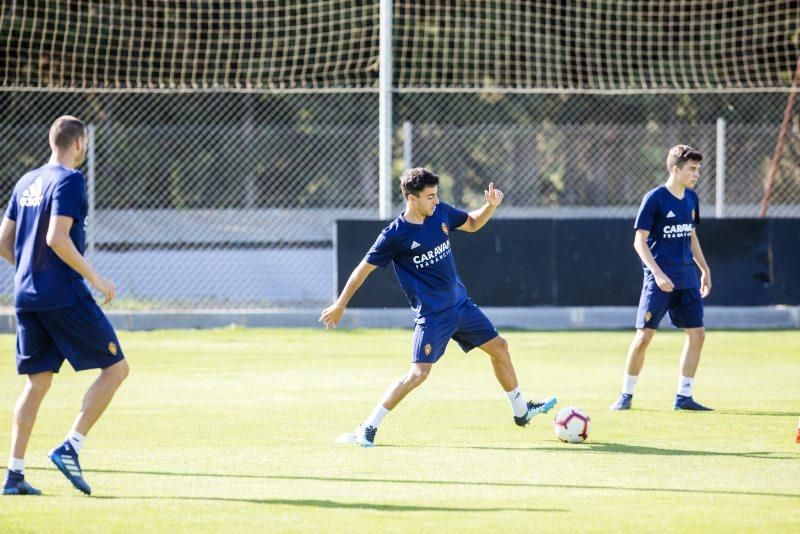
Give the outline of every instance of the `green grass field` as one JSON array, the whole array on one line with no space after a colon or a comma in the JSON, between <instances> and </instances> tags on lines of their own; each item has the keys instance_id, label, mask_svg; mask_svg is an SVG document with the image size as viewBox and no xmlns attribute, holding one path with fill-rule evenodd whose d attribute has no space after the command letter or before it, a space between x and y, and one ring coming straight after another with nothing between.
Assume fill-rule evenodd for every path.
<instances>
[{"instance_id":1,"label":"green grass field","mask_svg":"<svg viewBox=\"0 0 800 534\"><path fill-rule=\"evenodd\" d=\"M76 374L66 365L44 402L27 455L27 479L47 494L41 497L0 497L0 531L137 531L490 531L755 531L784 532L800 530L800 446L793 441L800 405L800 332L709 332L695 390L696 398L718 410L707 414L671 412L682 334L664 331L656 337L637 387L634 411L612 414L607 408L617 395L630 332L507 332L522 390L531 397L557 393L560 407L572 404L587 409L594 423L588 443L570 446L557 441L551 429L552 413L538 418L525 430L513 425L507 399L494 380L488 358L477 350L465 356L453 343L426 383L385 419L373 450L332 444L339 433L351 430L367 415L389 382L407 370L411 331L227 330L120 333L132 371L113 404L89 437L81 459L94 496L81 496L49 463L45 453L63 438L93 373ZM13 336L0 336L0 462L5 462L12 406L24 381L13 372Z\"/></svg>"}]
</instances>

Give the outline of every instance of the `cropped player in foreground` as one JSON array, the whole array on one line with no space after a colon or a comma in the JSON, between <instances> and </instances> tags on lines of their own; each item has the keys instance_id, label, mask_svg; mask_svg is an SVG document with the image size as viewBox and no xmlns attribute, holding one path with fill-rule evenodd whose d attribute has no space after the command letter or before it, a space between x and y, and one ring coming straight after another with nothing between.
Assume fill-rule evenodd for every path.
<instances>
[{"instance_id":1,"label":"cropped player in foreground","mask_svg":"<svg viewBox=\"0 0 800 534\"><path fill-rule=\"evenodd\" d=\"M468 296L455 266L448 234L453 228L473 233L484 226L503 199L503 193L491 184L485 192L486 204L477 210L467 213L440 202L438 196L439 177L425 167L406 170L401 179L401 188L407 202L405 212L383 230L366 256L351 274L341 294L334 304L324 310L319 320L328 328L335 327L342 317L348 302L371 272L392 262L399 283L406 295L415 316L415 329L412 343L411 366L407 373L391 384L368 418L351 434L346 434L336 441L373 447L377 430L386 415L427 378L433 366L442 356L450 339L455 339L465 353L477 346L489 355L495 376L506 393L511 404L515 424L525 427L536 414L548 412L556 403L556 397L551 397L540 402L527 401L519 388L506 340L502 338L489 320Z\"/></svg>"},{"instance_id":2,"label":"cropped player in foreground","mask_svg":"<svg viewBox=\"0 0 800 534\"><path fill-rule=\"evenodd\" d=\"M631 408L635 383L642 368L646 351L664 315L668 312L673 326L685 329L686 337L681 359L681 368L677 392L673 405L673 410L711 411L712 410L694 401L692 388L705 336L702 299L711 292L711 273L703 254L695 227L700 222L699 201L694 189L698 180L703 154L685 145L678 145L669 150L667 164L670 175L666 184L650 191L644 197L636 219L634 247L643 264L644 278L636 322L637 332L627 354L627 366L619 399L611 406L611 410L626 410ZM702 274L698 280L695 262Z\"/></svg>"},{"instance_id":3,"label":"cropped player in foreground","mask_svg":"<svg viewBox=\"0 0 800 534\"><path fill-rule=\"evenodd\" d=\"M128 373L128 367L113 328L94 300L84 280L88 280L104 297L107 304L115 297L115 284L99 275L83 257L85 245L85 224L88 208L84 176L76 169L84 161L88 141L86 126L76 117L62 116L52 124L49 135L52 156L47 164L24 175L16 184L0 227L0 255L15 268L15 305L17 324L16 356L18 374L27 375L26 384L15 406L12 423L11 450L4 490L5 495L40 495L40 491L26 482L24 476L24 455L39 408L53 377L66 358L76 371L99 368L101 373L85 394L81 409L63 443L50 452L50 459L73 485L83 493L90 494L91 489L84 479L78 459L86 435L101 415Z\"/></svg>"}]
</instances>

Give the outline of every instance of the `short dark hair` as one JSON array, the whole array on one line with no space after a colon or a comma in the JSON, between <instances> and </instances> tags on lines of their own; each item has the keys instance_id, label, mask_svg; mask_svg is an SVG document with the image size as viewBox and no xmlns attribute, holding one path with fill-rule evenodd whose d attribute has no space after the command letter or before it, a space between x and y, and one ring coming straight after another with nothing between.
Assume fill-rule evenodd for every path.
<instances>
[{"instance_id":1,"label":"short dark hair","mask_svg":"<svg viewBox=\"0 0 800 534\"><path fill-rule=\"evenodd\" d=\"M64 149L68 148L75 140L84 136L88 132L85 125L79 118L72 116L67 115L57 118L50 128L49 135L49 140L51 147L55 148Z\"/></svg>"},{"instance_id":2,"label":"short dark hair","mask_svg":"<svg viewBox=\"0 0 800 534\"><path fill-rule=\"evenodd\" d=\"M672 167L676 165L681 169L682 169L686 162L690 160L700 162L704 160L704 155L700 152L687 145L676 145L669 150L668 156L666 162L668 170L671 172Z\"/></svg>"},{"instance_id":3,"label":"short dark hair","mask_svg":"<svg viewBox=\"0 0 800 534\"><path fill-rule=\"evenodd\" d=\"M404 200L411 194L418 196L427 187L439 186L439 177L429 169L421 167L415 168L407 169L400 178L400 183Z\"/></svg>"}]
</instances>

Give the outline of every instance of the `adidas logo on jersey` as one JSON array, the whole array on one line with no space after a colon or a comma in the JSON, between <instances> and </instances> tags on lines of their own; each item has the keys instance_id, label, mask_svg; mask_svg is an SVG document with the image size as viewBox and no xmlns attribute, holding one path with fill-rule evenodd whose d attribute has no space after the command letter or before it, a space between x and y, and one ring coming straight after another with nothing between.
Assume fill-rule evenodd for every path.
<instances>
[{"instance_id":1,"label":"adidas logo on jersey","mask_svg":"<svg viewBox=\"0 0 800 534\"><path fill-rule=\"evenodd\" d=\"M410 248L412 249L412 250L421 246L418 242L414 241L413 241Z\"/></svg>"},{"instance_id":2,"label":"adidas logo on jersey","mask_svg":"<svg viewBox=\"0 0 800 534\"><path fill-rule=\"evenodd\" d=\"M666 218L674 218L676 215L671 210L667 213Z\"/></svg>"},{"instance_id":3,"label":"adidas logo on jersey","mask_svg":"<svg viewBox=\"0 0 800 534\"><path fill-rule=\"evenodd\" d=\"M21 207L35 207L40 205L43 198L42 192L43 186L41 177L37 177L31 185L23 191L19 203Z\"/></svg>"}]
</instances>

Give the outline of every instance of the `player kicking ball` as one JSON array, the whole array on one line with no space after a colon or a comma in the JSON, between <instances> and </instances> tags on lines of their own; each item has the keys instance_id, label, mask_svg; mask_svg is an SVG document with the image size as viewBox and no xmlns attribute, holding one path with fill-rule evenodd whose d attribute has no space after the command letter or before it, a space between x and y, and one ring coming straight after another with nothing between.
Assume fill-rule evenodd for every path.
<instances>
[{"instance_id":1,"label":"player kicking ball","mask_svg":"<svg viewBox=\"0 0 800 534\"><path fill-rule=\"evenodd\" d=\"M342 436L337 442L353 443L366 447L374 446L376 433L383 419L414 389L424 382L435 364L444 353L450 339L455 339L465 353L477 347L489 355L495 376L508 397L513 413L514 422L521 427L527 426L535 415L549 411L556 405L556 397L550 397L540 402L528 401L520 391L506 340L501 337L491 322L468 296L456 268L449 240L449 231L456 229L473 233L485 225L503 199L503 193L491 183L485 193L486 204L474 211L467 213L439 201L438 194L439 177L427 168L407 169L400 179L402 192L407 202L405 212L383 230L366 256L351 274L339 298L323 311L319 320L327 329L335 327L342 317L348 303L371 272L392 262L398 281L414 311L415 327L412 343L411 366L407 373L391 384L371 413L353 433Z\"/></svg>"},{"instance_id":2,"label":"player kicking ball","mask_svg":"<svg viewBox=\"0 0 800 534\"><path fill-rule=\"evenodd\" d=\"M128 373L128 367L112 325L95 302L84 280L88 280L109 302L115 297L115 287L112 282L100 276L83 257L85 246L85 223L88 208L84 176L76 169L84 161L88 141L87 130L83 122L73 116L62 116L52 124L49 135L52 154L49 163L28 173L17 182L0 227L0 255L15 267L15 286L14 299L17 323L16 356L18 373L28 378L12 414L11 451L4 489L5 495L40 495L40 491L24 480L24 456L39 408L52 380L66 358L76 371L100 369L99 376L86 392L81 409L63 443L50 452L49 458L76 489L86 494L92 493L83 476L78 458L89 430L100 417Z\"/></svg>"},{"instance_id":3,"label":"player kicking ball","mask_svg":"<svg viewBox=\"0 0 800 534\"><path fill-rule=\"evenodd\" d=\"M646 351L664 315L668 313L673 326L685 329L686 337L681 359L681 369L677 392L673 405L673 410L708 411L712 410L694 401L692 388L705 336L702 299L711 292L711 273L703 254L695 228L700 221L699 201L695 189L704 155L686 145L677 145L668 152L667 165L670 175L666 184L650 191L644 197L636 219L634 247L643 264L644 278L636 322L636 334L627 354L627 366L619 399L611 406L610 410L626 410L631 408L635 383L643 366ZM698 280L695 262L702 274Z\"/></svg>"}]
</instances>

